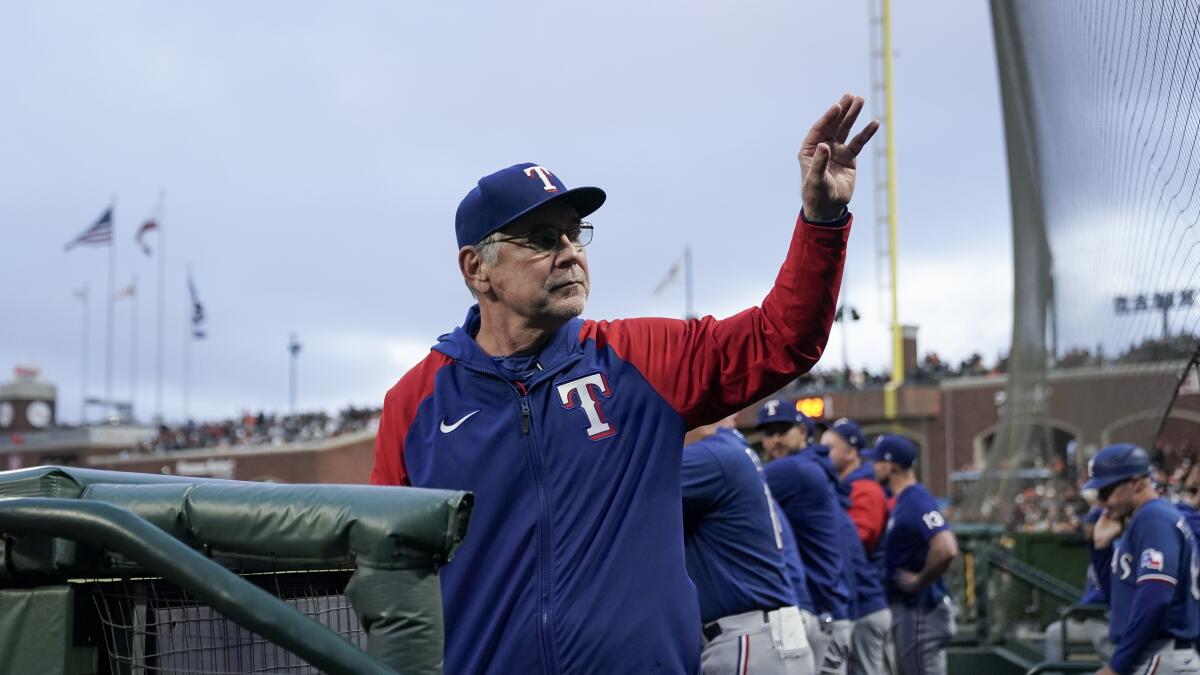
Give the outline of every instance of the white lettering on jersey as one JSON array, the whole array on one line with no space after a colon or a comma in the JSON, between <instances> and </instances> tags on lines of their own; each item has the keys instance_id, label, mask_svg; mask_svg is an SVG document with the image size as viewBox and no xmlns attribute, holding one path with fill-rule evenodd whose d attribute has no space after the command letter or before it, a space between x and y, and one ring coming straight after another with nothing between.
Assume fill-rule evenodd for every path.
<instances>
[{"instance_id":1,"label":"white lettering on jersey","mask_svg":"<svg viewBox=\"0 0 1200 675\"><path fill-rule=\"evenodd\" d=\"M606 378L602 373L597 372L587 376L559 384L556 388L563 407L569 410L581 407L586 414L589 423L586 432L591 440L599 440L614 435L616 430L610 422L605 419L598 400L594 395L594 390L606 397L611 397L612 393Z\"/></svg>"},{"instance_id":2,"label":"white lettering on jersey","mask_svg":"<svg viewBox=\"0 0 1200 675\"><path fill-rule=\"evenodd\" d=\"M1113 557L1111 564L1111 572L1122 580L1127 579L1132 573L1132 566L1133 556L1129 553L1123 553Z\"/></svg>"},{"instance_id":3,"label":"white lettering on jersey","mask_svg":"<svg viewBox=\"0 0 1200 675\"><path fill-rule=\"evenodd\" d=\"M548 192L557 192L558 188L548 179L551 173L548 169L540 166L535 166L524 169L524 175L531 177L535 175L542 181L544 190Z\"/></svg>"},{"instance_id":4,"label":"white lettering on jersey","mask_svg":"<svg viewBox=\"0 0 1200 675\"><path fill-rule=\"evenodd\" d=\"M764 480L763 485L767 501L768 508L777 546L777 550L782 551L784 547L782 539L782 528L779 519L769 487ZM746 447L744 451L751 461L755 466L757 471L762 472L762 468L759 459L752 449Z\"/></svg>"},{"instance_id":5,"label":"white lettering on jersey","mask_svg":"<svg viewBox=\"0 0 1200 675\"><path fill-rule=\"evenodd\" d=\"M945 522L944 518L940 512L935 510L927 513L922 516L922 520L927 528L931 530L944 526Z\"/></svg>"}]
</instances>

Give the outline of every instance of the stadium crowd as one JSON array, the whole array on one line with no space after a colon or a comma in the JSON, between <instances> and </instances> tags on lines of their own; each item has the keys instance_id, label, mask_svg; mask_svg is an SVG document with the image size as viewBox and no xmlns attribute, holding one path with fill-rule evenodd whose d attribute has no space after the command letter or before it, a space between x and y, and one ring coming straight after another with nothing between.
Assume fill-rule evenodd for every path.
<instances>
[{"instance_id":1,"label":"stadium crowd","mask_svg":"<svg viewBox=\"0 0 1200 675\"><path fill-rule=\"evenodd\" d=\"M332 416L324 412L314 412L290 415L261 412L254 414L246 411L240 418L196 423L192 420L177 426L160 425L156 437L139 445L138 452L151 453L203 448L220 448L249 445L262 446L277 446L294 443L311 443L377 426L380 409L349 406Z\"/></svg>"}]
</instances>

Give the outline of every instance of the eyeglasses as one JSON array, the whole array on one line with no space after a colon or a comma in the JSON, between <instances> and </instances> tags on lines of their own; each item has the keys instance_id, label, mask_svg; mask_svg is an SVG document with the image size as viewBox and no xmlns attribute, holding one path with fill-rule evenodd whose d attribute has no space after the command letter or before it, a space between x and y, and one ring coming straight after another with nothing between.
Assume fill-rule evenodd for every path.
<instances>
[{"instance_id":1,"label":"eyeglasses","mask_svg":"<svg viewBox=\"0 0 1200 675\"><path fill-rule=\"evenodd\" d=\"M593 224L582 222L563 229L548 225L536 228L520 235L501 237L491 240L498 242L509 242L539 252L552 252L557 251L561 243L561 239L565 235L571 245L580 248L587 246L593 238Z\"/></svg>"}]
</instances>

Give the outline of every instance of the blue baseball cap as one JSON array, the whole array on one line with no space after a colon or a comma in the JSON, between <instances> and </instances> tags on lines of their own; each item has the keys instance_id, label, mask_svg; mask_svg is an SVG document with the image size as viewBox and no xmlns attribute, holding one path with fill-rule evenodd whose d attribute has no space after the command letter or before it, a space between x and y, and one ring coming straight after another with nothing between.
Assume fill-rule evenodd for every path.
<instances>
[{"instance_id":1,"label":"blue baseball cap","mask_svg":"<svg viewBox=\"0 0 1200 675\"><path fill-rule=\"evenodd\" d=\"M895 463L903 468L911 468L917 458L918 452L916 445L910 440L903 436L890 435L882 435L878 438L874 447L874 461L883 461Z\"/></svg>"},{"instance_id":2,"label":"blue baseball cap","mask_svg":"<svg viewBox=\"0 0 1200 675\"><path fill-rule=\"evenodd\" d=\"M761 427L768 424L776 423L797 424L801 415L796 408L794 402L789 399L768 399L760 408L757 419L757 426Z\"/></svg>"},{"instance_id":3,"label":"blue baseball cap","mask_svg":"<svg viewBox=\"0 0 1200 675\"><path fill-rule=\"evenodd\" d=\"M573 206L581 219L592 213L604 203L607 194L597 187L583 187L568 189L558 177L546 168L530 162L511 166L481 178L476 186L461 201L456 214L456 234L459 247L475 245L489 235L501 229L516 219L552 201L563 201Z\"/></svg>"},{"instance_id":4,"label":"blue baseball cap","mask_svg":"<svg viewBox=\"0 0 1200 675\"><path fill-rule=\"evenodd\" d=\"M1082 487L1086 490L1100 490L1110 485L1132 478L1151 475L1151 461L1145 450L1133 443L1122 443L1108 446L1100 450L1088 463L1089 480Z\"/></svg>"},{"instance_id":5,"label":"blue baseball cap","mask_svg":"<svg viewBox=\"0 0 1200 675\"><path fill-rule=\"evenodd\" d=\"M846 442L861 453L865 450L866 442L865 437L858 424L847 418L839 418L828 427L847 441Z\"/></svg>"}]
</instances>

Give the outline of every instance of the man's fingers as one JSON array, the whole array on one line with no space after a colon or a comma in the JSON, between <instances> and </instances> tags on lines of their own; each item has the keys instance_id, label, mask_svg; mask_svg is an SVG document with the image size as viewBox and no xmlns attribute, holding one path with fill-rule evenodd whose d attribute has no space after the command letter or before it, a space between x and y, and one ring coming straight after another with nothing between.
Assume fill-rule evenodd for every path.
<instances>
[{"instance_id":1,"label":"man's fingers","mask_svg":"<svg viewBox=\"0 0 1200 675\"><path fill-rule=\"evenodd\" d=\"M880 124L878 120L873 120L849 142L847 146L855 156L861 153L864 146L873 136L879 128Z\"/></svg>"},{"instance_id":2,"label":"man's fingers","mask_svg":"<svg viewBox=\"0 0 1200 675\"><path fill-rule=\"evenodd\" d=\"M844 105L844 112L841 119L836 133L835 140L839 143L844 143L848 137L862 109L864 101L863 97L850 97L850 101L848 105Z\"/></svg>"},{"instance_id":3,"label":"man's fingers","mask_svg":"<svg viewBox=\"0 0 1200 675\"><path fill-rule=\"evenodd\" d=\"M840 103L831 106L813 125L803 141L800 152L801 155L810 155L814 152L817 144L830 138L836 129L843 110Z\"/></svg>"},{"instance_id":4,"label":"man's fingers","mask_svg":"<svg viewBox=\"0 0 1200 675\"><path fill-rule=\"evenodd\" d=\"M817 179L823 181L825 172L830 158L831 150L828 144L824 143L818 143L814 152L812 164L809 173L811 177L814 173L821 178Z\"/></svg>"}]
</instances>

